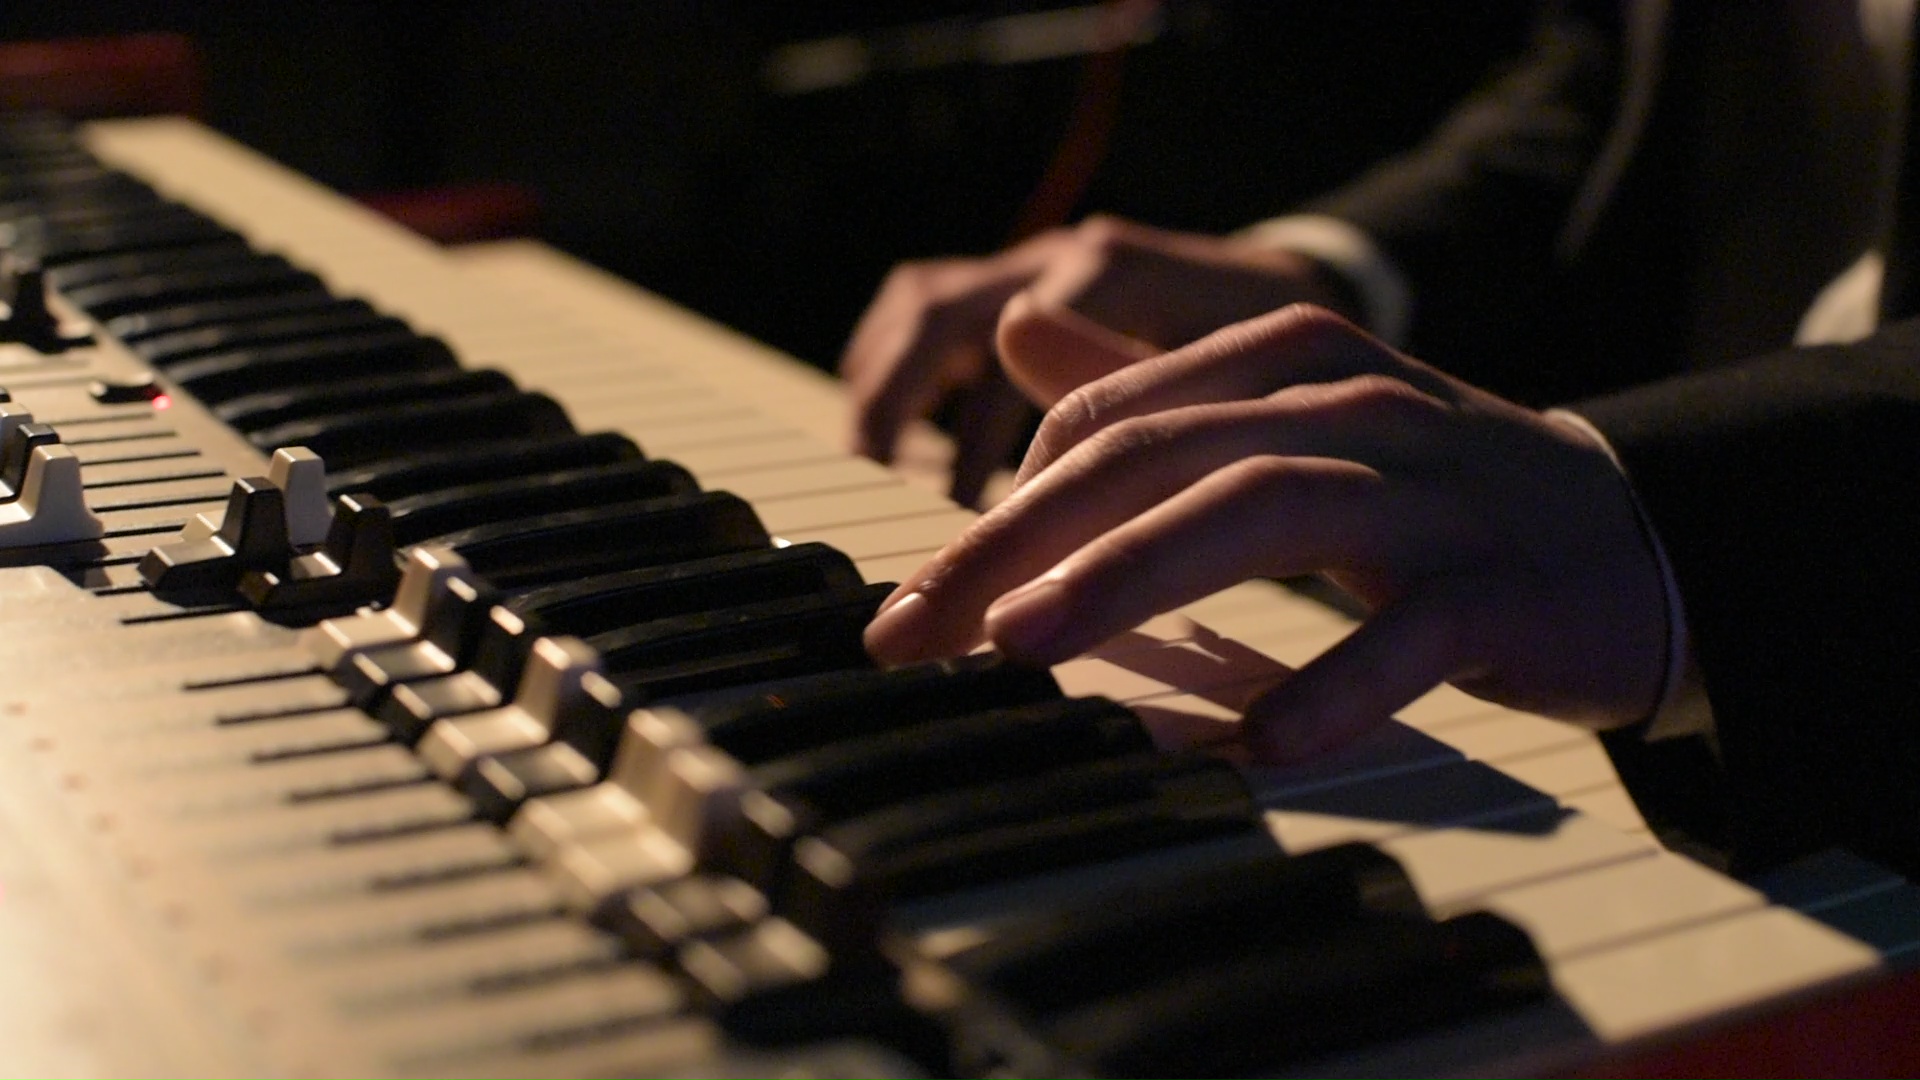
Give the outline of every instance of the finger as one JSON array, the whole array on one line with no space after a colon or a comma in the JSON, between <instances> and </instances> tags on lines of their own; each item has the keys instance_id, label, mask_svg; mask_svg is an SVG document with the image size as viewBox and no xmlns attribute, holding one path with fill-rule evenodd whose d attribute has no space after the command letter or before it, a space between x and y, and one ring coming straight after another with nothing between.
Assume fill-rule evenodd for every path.
<instances>
[{"instance_id":1,"label":"finger","mask_svg":"<svg viewBox=\"0 0 1920 1080\"><path fill-rule=\"evenodd\" d=\"M1285 299L1276 299L1242 310L1234 274L1222 266L1222 239L1170 231L1098 213L1087 218L1071 231L1071 240L1030 288L1043 307L1071 309L1101 326L1132 339L1152 343L1156 352L1185 344L1218 327L1280 305Z\"/></svg>"},{"instance_id":2,"label":"finger","mask_svg":"<svg viewBox=\"0 0 1920 1080\"><path fill-rule=\"evenodd\" d=\"M1111 330L1069 308L1047 305L1038 300L1034 289L1015 294L1001 311L996 336L997 350L1008 379L1041 406L1050 406L1075 389L1158 354L1154 346Z\"/></svg>"},{"instance_id":3,"label":"finger","mask_svg":"<svg viewBox=\"0 0 1920 1080\"><path fill-rule=\"evenodd\" d=\"M1106 215L1091 215L1071 230L1058 255L1029 288L1040 306L1050 309L1070 309L1110 331L1142 341L1161 343L1157 331L1169 308L1178 305L1178 297L1168 296L1167 258L1158 250L1171 234L1138 223Z\"/></svg>"},{"instance_id":4,"label":"finger","mask_svg":"<svg viewBox=\"0 0 1920 1080\"><path fill-rule=\"evenodd\" d=\"M1437 404L1399 383L1376 379L1377 385L1357 381L1337 387L1297 388L1268 399L1201 406L1137 419L1109 428L1074 450L1055 467L1019 489L903 584L867 633L868 650L887 663L962 653L979 639L981 617L995 598L1043 573L1085 544L1183 493L1213 473L1243 459L1267 456L1323 457L1372 456L1371 443L1417 435ZM1253 537L1260 519L1226 529L1235 537Z\"/></svg>"},{"instance_id":5,"label":"finger","mask_svg":"<svg viewBox=\"0 0 1920 1080\"><path fill-rule=\"evenodd\" d=\"M1010 383L995 373L979 384L962 390L955 425L957 436L949 497L960 505L978 508L981 495L988 481L1009 462L1026 434L1033 408Z\"/></svg>"},{"instance_id":6,"label":"finger","mask_svg":"<svg viewBox=\"0 0 1920 1080\"><path fill-rule=\"evenodd\" d=\"M1486 638L1503 623L1498 594L1483 578L1432 579L1361 624L1354 632L1254 702L1246 711L1241 735L1253 760L1273 764L1293 764L1344 745L1389 721L1394 713L1442 682L1469 678L1479 673L1480 658L1488 655Z\"/></svg>"},{"instance_id":7,"label":"finger","mask_svg":"<svg viewBox=\"0 0 1920 1080\"><path fill-rule=\"evenodd\" d=\"M938 397L943 369L971 353L982 365L1002 305L1036 276L1061 240L1058 234L1045 234L987 259L902 264L891 273L878 296L859 321L842 356L840 370L854 404L854 427L850 441L854 451L881 461L889 460L904 426L927 415Z\"/></svg>"},{"instance_id":8,"label":"finger","mask_svg":"<svg viewBox=\"0 0 1920 1080\"><path fill-rule=\"evenodd\" d=\"M1331 459L1263 456L1239 461L1218 470L1159 505L1089 540L1040 576L988 606L983 619L984 636L1002 652L1025 664L1052 664L1070 658L1162 612L1182 606L1254 576L1288 576L1369 559L1393 524L1387 508L1391 497L1380 474L1362 465Z\"/></svg>"},{"instance_id":9,"label":"finger","mask_svg":"<svg viewBox=\"0 0 1920 1080\"><path fill-rule=\"evenodd\" d=\"M1301 384L1330 382L1366 374L1385 375L1400 379L1442 401L1456 400L1458 386L1441 374L1397 353L1332 312L1307 305L1296 305L1223 329L1184 348L1129 366L1063 397L1044 419L1017 477L1023 482L1102 429L1126 419L1196 404L1258 397Z\"/></svg>"}]
</instances>

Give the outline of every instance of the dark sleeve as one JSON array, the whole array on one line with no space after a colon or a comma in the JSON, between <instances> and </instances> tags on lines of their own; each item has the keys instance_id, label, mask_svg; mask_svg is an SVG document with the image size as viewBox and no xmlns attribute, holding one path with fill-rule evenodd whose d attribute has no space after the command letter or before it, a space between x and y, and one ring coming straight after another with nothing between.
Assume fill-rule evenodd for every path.
<instances>
[{"instance_id":1,"label":"dark sleeve","mask_svg":"<svg viewBox=\"0 0 1920 1080\"><path fill-rule=\"evenodd\" d=\"M1410 351L1477 384L1534 404L1547 404L1648 378L1647 371L1599 372L1588 359L1568 356L1580 343L1555 340L1573 284L1567 277L1571 254L1560 241L1615 119L1625 80L1622 4L1552 4L1535 27L1528 49L1507 72L1458 106L1422 144L1371 169L1356 180L1302 208L1351 221L1369 234L1410 281L1414 295ZM1555 362L1543 365L1537 358L1550 353Z\"/></svg>"},{"instance_id":2,"label":"dark sleeve","mask_svg":"<svg viewBox=\"0 0 1920 1080\"><path fill-rule=\"evenodd\" d=\"M1793 350L1743 365L1651 385L1575 407L1612 440L1670 558L1716 720L1735 866L1753 869L1838 843L1912 873L1920 872L1920 320L1896 325L1857 345Z\"/></svg>"}]
</instances>

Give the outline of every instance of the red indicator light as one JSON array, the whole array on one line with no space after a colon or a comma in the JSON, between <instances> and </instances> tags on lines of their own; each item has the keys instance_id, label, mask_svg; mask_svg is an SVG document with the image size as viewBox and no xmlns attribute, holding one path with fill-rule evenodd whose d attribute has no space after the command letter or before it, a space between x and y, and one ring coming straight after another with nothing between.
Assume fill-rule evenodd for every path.
<instances>
[{"instance_id":1,"label":"red indicator light","mask_svg":"<svg viewBox=\"0 0 1920 1080\"><path fill-rule=\"evenodd\" d=\"M172 403L171 397L165 394L161 394L154 397L151 401L152 408L157 411L164 410L170 407Z\"/></svg>"}]
</instances>

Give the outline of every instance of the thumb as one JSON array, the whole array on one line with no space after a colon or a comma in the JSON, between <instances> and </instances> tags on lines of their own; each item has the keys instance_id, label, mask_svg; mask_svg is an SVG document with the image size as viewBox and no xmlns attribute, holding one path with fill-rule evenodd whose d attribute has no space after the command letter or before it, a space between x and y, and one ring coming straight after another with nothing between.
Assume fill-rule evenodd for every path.
<instances>
[{"instance_id":1,"label":"thumb","mask_svg":"<svg viewBox=\"0 0 1920 1080\"><path fill-rule=\"evenodd\" d=\"M1047 408L1077 388L1160 352L1151 345L1116 332L1068 308L1042 305L1029 290L1014 295L1002 309L996 339L998 353L1009 380L1036 403Z\"/></svg>"}]
</instances>

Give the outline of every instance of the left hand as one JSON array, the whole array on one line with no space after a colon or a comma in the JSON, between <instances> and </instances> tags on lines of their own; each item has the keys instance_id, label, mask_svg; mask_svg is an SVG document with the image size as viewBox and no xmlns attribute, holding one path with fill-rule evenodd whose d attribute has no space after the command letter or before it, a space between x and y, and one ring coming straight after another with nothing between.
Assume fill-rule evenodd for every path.
<instances>
[{"instance_id":1,"label":"left hand","mask_svg":"<svg viewBox=\"0 0 1920 1080\"><path fill-rule=\"evenodd\" d=\"M1045 408L1069 391L1126 363L1190 342L1223 326L1301 299L1330 305L1352 299L1340 277L1307 257L1236 238L1164 230L1098 214L1071 228L1052 230L985 258L950 258L903 263L891 271L852 334L839 366L854 405L853 450L886 463L910 420L931 415L938 400L952 396L959 402L952 494L956 502L973 506L986 482L1024 438L1030 413L1021 395ZM993 345L994 329L1008 303L1043 303L1103 336L1111 350L1032 354L1025 365L1007 364L1003 381Z\"/></svg>"},{"instance_id":2,"label":"left hand","mask_svg":"<svg viewBox=\"0 0 1920 1080\"><path fill-rule=\"evenodd\" d=\"M1060 662L1149 618L1249 578L1321 573L1352 593L1373 613L1351 636L1252 703L1242 731L1256 759L1295 761L1357 737L1442 680L1495 702L1604 728L1649 716L1665 678L1667 611L1662 577L1626 485L1603 448L1577 426L1503 400L1395 352L1326 310L1299 304L1232 327L1154 359L1131 364L1062 398L1046 418L1021 470L1017 491L905 582L866 633L869 652L888 664L961 653L986 640L1021 662ZM1028 304L1011 311L999 334L1002 350L1098 351L1110 347L1047 311ZM1067 356L1064 363L1091 367L1101 358Z\"/></svg>"}]
</instances>

